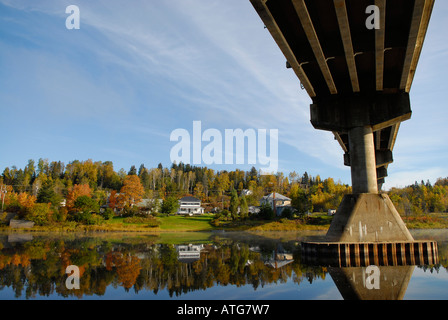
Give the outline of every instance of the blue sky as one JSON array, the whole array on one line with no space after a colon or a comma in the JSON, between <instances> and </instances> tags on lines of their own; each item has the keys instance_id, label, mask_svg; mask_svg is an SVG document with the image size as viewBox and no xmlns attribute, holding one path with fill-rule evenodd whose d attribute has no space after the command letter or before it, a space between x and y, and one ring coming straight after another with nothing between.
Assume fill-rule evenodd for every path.
<instances>
[{"instance_id":1,"label":"blue sky","mask_svg":"<svg viewBox=\"0 0 448 320\"><path fill-rule=\"evenodd\" d=\"M330 133L313 129L310 123L309 105L311 101L291 69L285 69L285 59L248 0L146 0L70 1L58 0L0 0L0 103L1 127L0 170L13 165L23 169L29 159L69 162L75 160L113 161L116 170L142 164L149 168L161 163L165 166L171 165L170 150L177 143L169 141L171 132L179 127L192 132L193 121L201 121L203 130L214 127L224 134L224 129L279 129L279 170L287 174L291 171L329 177L350 184L350 169L343 166L343 151ZM448 2L438 0L436 5L411 93L413 117L401 126L385 187L404 186L423 179L435 182L437 178L448 176L448 118L446 73L448 69L448 50L447 31ZM80 8L81 26L80 30L67 30L65 8L73 4ZM210 166L217 170L238 168L249 170L251 165Z\"/></svg>"}]
</instances>

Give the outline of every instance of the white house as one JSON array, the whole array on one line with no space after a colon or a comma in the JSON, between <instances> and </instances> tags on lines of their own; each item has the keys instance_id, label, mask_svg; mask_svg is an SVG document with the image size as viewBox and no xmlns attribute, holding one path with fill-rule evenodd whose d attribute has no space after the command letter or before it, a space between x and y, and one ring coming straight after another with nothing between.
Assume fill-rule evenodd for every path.
<instances>
[{"instance_id":1,"label":"white house","mask_svg":"<svg viewBox=\"0 0 448 320\"><path fill-rule=\"evenodd\" d=\"M177 214L184 215L197 215L204 214L204 208L201 207L201 200L198 199L190 196L182 197L179 201L179 207L177 213Z\"/></svg>"}]
</instances>

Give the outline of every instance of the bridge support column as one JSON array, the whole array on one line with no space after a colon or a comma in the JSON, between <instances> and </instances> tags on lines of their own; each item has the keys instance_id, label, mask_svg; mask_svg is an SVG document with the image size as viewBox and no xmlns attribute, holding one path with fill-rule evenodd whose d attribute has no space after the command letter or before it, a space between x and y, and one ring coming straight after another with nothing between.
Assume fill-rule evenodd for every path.
<instances>
[{"instance_id":1,"label":"bridge support column","mask_svg":"<svg viewBox=\"0 0 448 320\"><path fill-rule=\"evenodd\" d=\"M374 141L373 129L369 126L365 126L361 127L357 127L352 129L348 132L350 149L350 162L351 166L352 188L354 194L367 193L378 193L378 189L376 165Z\"/></svg>"},{"instance_id":2,"label":"bridge support column","mask_svg":"<svg viewBox=\"0 0 448 320\"><path fill-rule=\"evenodd\" d=\"M408 93L378 93L374 95L358 95L315 99L310 107L311 113L311 122L316 129L337 132L340 140L344 145L346 155L344 160L351 168L352 194L345 196L335 215L325 240L329 242L353 242L360 243L368 241L376 242L387 241L415 241L412 237L387 194L379 193L378 178L383 178L386 165L392 161L392 140L387 143L382 143L381 130L388 130L390 139L394 139L393 126L410 118L412 113ZM377 171L378 167L383 167L382 171Z\"/></svg>"},{"instance_id":3,"label":"bridge support column","mask_svg":"<svg viewBox=\"0 0 448 320\"><path fill-rule=\"evenodd\" d=\"M409 232L387 194L378 194L376 159L373 130L371 126L360 126L348 130L352 184L353 194L345 196L341 204L336 213L326 237L326 241L349 242L364 242L369 241L373 242L384 241L414 241L413 237Z\"/></svg>"}]
</instances>

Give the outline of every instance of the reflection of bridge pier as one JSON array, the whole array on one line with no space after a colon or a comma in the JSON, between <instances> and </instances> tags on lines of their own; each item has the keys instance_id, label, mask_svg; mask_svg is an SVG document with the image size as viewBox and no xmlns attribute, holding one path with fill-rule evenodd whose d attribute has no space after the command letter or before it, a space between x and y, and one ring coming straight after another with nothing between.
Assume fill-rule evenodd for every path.
<instances>
[{"instance_id":1,"label":"reflection of bridge pier","mask_svg":"<svg viewBox=\"0 0 448 320\"><path fill-rule=\"evenodd\" d=\"M406 241L400 242L355 242L351 243L343 242L312 242L302 243L302 258L304 263L323 263L327 265L339 267L356 267L373 265L382 266L428 265L433 265L438 263L438 247L436 241Z\"/></svg>"},{"instance_id":2,"label":"reflection of bridge pier","mask_svg":"<svg viewBox=\"0 0 448 320\"><path fill-rule=\"evenodd\" d=\"M415 266L403 266L387 267L381 266L375 270L378 274L375 279L369 272L366 267L336 268L330 267L328 270L335 284L342 296L346 300L402 300L406 292L408 284L414 271Z\"/></svg>"},{"instance_id":3,"label":"reflection of bridge pier","mask_svg":"<svg viewBox=\"0 0 448 320\"><path fill-rule=\"evenodd\" d=\"M334 244L348 244L383 243L386 250L393 250L396 246L385 244L399 242L408 244L401 247L406 255L436 254L437 249L421 252L425 246L414 241L387 194L379 194L389 165L393 162L392 152L401 123L411 118L410 92L435 0L378 0L374 2L379 14L374 17L380 28L370 28L367 22L370 17L365 11L374 1L368 0L250 0L267 28L287 59L287 66L292 68L312 100L311 109L311 123L317 129L332 132L344 151L344 164L351 167L352 194L345 197L337 211L326 237L326 243L312 243L313 250L304 251L307 255L315 251L325 252ZM353 255L364 255L366 246L354 245L359 250ZM431 247L437 246L436 242L428 242Z\"/></svg>"},{"instance_id":4,"label":"reflection of bridge pier","mask_svg":"<svg viewBox=\"0 0 448 320\"><path fill-rule=\"evenodd\" d=\"M344 243L336 242L324 244L320 243L302 243L302 263L309 265L315 265L326 266L336 286L344 299L349 300L402 300L416 265L433 265L438 263L437 243L433 241L415 241L413 242L370 242Z\"/></svg>"}]
</instances>

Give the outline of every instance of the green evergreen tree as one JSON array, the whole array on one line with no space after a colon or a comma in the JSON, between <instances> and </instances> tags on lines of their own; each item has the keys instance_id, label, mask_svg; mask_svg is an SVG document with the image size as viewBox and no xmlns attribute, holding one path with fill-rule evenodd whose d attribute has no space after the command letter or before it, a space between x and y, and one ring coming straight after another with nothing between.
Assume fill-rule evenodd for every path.
<instances>
[{"instance_id":1,"label":"green evergreen tree","mask_svg":"<svg viewBox=\"0 0 448 320\"><path fill-rule=\"evenodd\" d=\"M270 204L266 203L261 206L260 211L258 215L261 219L268 220L272 220L275 218L275 214Z\"/></svg>"},{"instance_id":2,"label":"green evergreen tree","mask_svg":"<svg viewBox=\"0 0 448 320\"><path fill-rule=\"evenodd\" d=\"M230 206L229 208L233 219L236 219L238 215L239 199L236 190L232 188L230 202Z\"/></svg>"},{"instance_id":3,"label":"green evergreen tree","mask_svg":"<svg viewBox=\"0 0 448 320\"><path fill-rule=\"evenodd\" d=\"M40 203L50 203L55 206L59 205L62 199L62 197L55 192L54 189L54 184L52 180L48 178L42 185L38 192L37 198L37 202Z\"/></svg>"},{"instance_id":4,"label":"green evergreen tree","mask_svg":"<svg viewBox=\"0 0 448 320\"><path fill-rule=\"evenodd\" d=\"M241 195L240 200L240 215L243 219L247 218L249 213L248 206L245 195Z\"/></svg>"},{"instance_id":5,"label":"green evergreen tree","mask_svg":"<svg viewBox=\"0 0 448 320\"><path fill-rule=\"evenodd\" d=\"M128 173L128 175L137 175L137 170L135 166L136 165L132 165Z\"/></svg>"},{"instance_id":6,"label":"green evergreen tree","mask_svg":"<svg viewBox=\"0 0 448 320\"><path fill-rule=\"evenodd\" d=\"M176 212L179 206L179 203L176 197L172 196L168 196L163 202L161 208L161 212L167 214L172 214Z\"/></svg>"}]
</instances>

